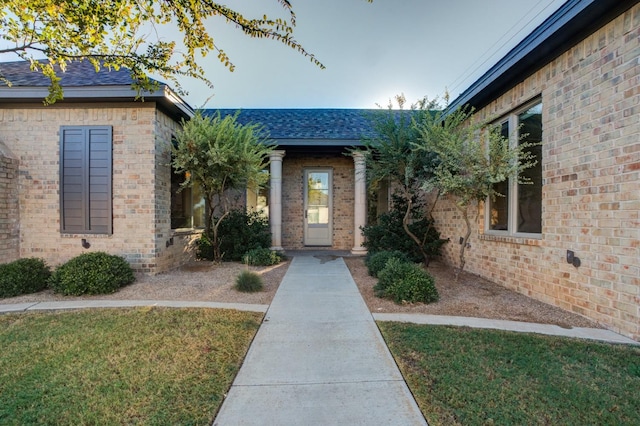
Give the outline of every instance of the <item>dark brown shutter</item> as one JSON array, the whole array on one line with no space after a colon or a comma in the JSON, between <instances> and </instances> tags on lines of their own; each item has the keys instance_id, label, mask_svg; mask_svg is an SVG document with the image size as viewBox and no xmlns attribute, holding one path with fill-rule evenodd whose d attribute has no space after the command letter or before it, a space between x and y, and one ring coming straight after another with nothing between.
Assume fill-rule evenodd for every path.
<instances>
[{"instance_id":1,"label":"dark brown shutter","mask_svg":"<svg viewBox=\"0 0 640 426\"><path fill-rule=\"evenodd\" d=\"M61 149L60 148L61 162L61 227L63 233L89 233L112 234L112 128L108 126L63 126L60 131Z\"/></svg>"}]
</instances>

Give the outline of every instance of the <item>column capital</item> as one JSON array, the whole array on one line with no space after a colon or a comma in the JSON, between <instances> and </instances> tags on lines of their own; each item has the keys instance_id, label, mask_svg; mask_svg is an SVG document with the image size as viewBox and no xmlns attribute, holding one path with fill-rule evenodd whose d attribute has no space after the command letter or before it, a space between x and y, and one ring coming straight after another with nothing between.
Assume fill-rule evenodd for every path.
<instances>
[{"instance_id":1,"label":"column capital","mask_svg":"<svg viewBox=\"0 0 640 426\"><path fill-rule=\"evenodd\" d=\"M269 153L269 157L271 161L281 161L282 159L285 155L285 150L274 150Z\"/></svg>"},{"instance_id":2,"label":"column capital","mask_svg":"<svg viewBox=\"0 0 640 426\"><path fill-rule=\"evenodd\" d=\"M365 156L364 152L360 151L355 151L351 154L353 158L353 159L356 164L364 162L365 158Z\"/></svg>"}]
</instances>

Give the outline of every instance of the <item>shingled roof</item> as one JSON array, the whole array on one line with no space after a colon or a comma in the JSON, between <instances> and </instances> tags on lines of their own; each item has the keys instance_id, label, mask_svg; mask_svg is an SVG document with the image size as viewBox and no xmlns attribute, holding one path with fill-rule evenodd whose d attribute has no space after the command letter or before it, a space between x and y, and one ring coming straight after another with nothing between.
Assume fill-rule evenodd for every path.
<instances>
[{"instance_id":1,"label":"shingled roof","mask_svg":"<svg viewBox=\"0 0 640 426\"><path fill-rule=\"evenodd\" d=\"M64 98L62 102L86 102L133 101L138 93L131 87L134 81L128 69L122 68L118 70L103 68L98 73L90 62L86 61L69 63L64 72L57 68L64 92ZM41 73L32 71L28 61L18 61L14 62L0 62L0 75L11 83L11 87L5 82L0 82L0 102L41 102L47 96L50 80ZM187 104L165 84L152 79L158 84L158 89L152 92L142 92L140 100L157 102L165 111L178 118L190 118L193 114L193 109Z\"/></svg>"},{"instance_id":2,"label":"shingled roof","mask_svg":"<svg viewBox=\"0 0 640 426\"><path fill-rule=\"evenodd\" d=\"M119 71L102 68L98 74L93 65L87 61L81 62L73 62L68 64L67 68L63 73L57 65L56 70L61 80L61 86L68 87L107 86L114 86L131 85L133 81L129 70L121 68ZM25 61L17 61L15 62L0 62L0 75L10 81L13 87L48 87L51 81L41 73L31 71L29 62ZM6 86L6 83L0 81L0 86Z\"/></svg>"},{"instance_id":3,"label":"shingled roof","mask_svg":"<svg viewBox=\"0 0 640 426\"><path fill-rule=\"evenodd\" d=\"M232 115L239 111L238 122L242 124L259 123L266 127L271 137L286 144L286 140L335 140L358 141L364 136L374 136L370 116L373 110L363 109L243 109L239 110L225 109L216 110L208 109L203 111L203 115L211 115L219 111L222 116Z\"/></svg>"},{"instance_id":4,"label":"shingled roof","mask_svg":"<svg viewBox=\"0 0 640 426\"><path fill-rule=\"evenodd\" d=\"M203 115L212 115L218 112L223 116L239 113L237 121L241 124L261 124L266 130L270 138L289 153L298 151L303 152L313 151L318 152L341 152L344 148L362 146L362 138L372 138L375 134L371 119L373 114L382 112L381 110L361 109L243 109L239 110L231 109L203 109Z\"/></svg>"}]
</instances>

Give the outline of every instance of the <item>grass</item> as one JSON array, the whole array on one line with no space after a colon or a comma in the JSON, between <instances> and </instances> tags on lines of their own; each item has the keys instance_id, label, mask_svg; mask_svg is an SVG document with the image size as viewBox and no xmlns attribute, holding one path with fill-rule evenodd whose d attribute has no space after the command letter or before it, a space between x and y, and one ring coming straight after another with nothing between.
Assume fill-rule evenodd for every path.
<instances>
[{"instance_id":1,"label":"grass","mask_svg":"<svg viewBox=\"0 0 640 426\"><path fill-rule=\"evenodd\" d=\"M430 425L557 425L639 425L640 419L640 348L563 338L489 330L379 322L380 329L422 411Z\"/></svg>"},{"instance_id":2,"label":"grass","mask_svg":"<svg viewBox=\"0 0 640 426\"><path fill-rule=\"evenodd\" d=\"M235 376L248 347L259 326L261 314L226 310L145 308L122 310L92 310L73 312L10 314L0 316L0 425L48 424L65 425L94 424L166 424L199 425L210 424Z\"/></svg>"}]
</instances>

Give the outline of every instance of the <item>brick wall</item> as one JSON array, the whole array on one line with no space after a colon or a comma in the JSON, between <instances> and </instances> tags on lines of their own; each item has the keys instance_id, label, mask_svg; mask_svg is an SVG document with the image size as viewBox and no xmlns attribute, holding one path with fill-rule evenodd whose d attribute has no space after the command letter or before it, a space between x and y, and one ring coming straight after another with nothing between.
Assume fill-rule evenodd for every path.
<instances>
[{"instance_id":1,"label":"brick wall","mask_svg":"<svg viewBox=\"0 0 640 426\"><path fill-rule=\"evenodd\" d=\"M19 163L10 150L0 140L0 263L7 263L15 260L19 258L19 216L18 193L18 169Z\"/></svg>"},{"instance_id":2,"label":"brick wall","mask_svg":"<svg viewBox=\"0 0 640 426\"><path fill-rule=\"evenodd\" d=\"M164 272L178 267L195 258L195 242L201 236L201 231L195 230L191 232L182 230L178 232L171 229L171 143L180 126L176 121L156 110L156 115L154 135L155 143L155 165L156 169L155 184L155 217L154 221L155 249L157 256L156 272Z\"/></svg>"},{"instance_id":3,"label":"brick wall","mask_svg":"<svg viewBox=\"0 0 640 426\"><path fill-rule=\"evenodd\" d=\"M468 253L466 269L532 297L590 318L624 335L640 340L640 106L640 5L637 5L542 68L479 112L482 117L498 117L510 112L536 96L540 96L543 104L543 183L542 237L540 240L483 235L484 207L481 206ZM457 265L458 237L464 234L464 224L450 199L440 201L436 217L443 238L451 238L452 243L445 245L445 259ZM583 263L579 268L567 264L565 257L567 249L573 250Z\"/></svg>"},{"instance_id":4,"label":"brick wall","mask_svg":"<svg viewBox=\"0 0 640 426\"><path fill-rule=\"evenodd\" d=\"M304 168L320 167L333 169L333 249L344 250L352 250L354 243L353 231L354 225L354 164L352 159L348 157L299 157L285 156L283 160L282 207L282 244L285 249L299 249L304 247Z\"/></svg>"},{"instance_id":5,"label":"brick wall","mask_svg":"<svg viewBox=\"0 0 640 426\"><path fill-rule=\"evenodd\" d=\"M46 107L30 105L4 104L0 108L0 140L6 144L20 160L19 191L21 229L20 238L20 257L44 257L52 266L61 263L85 251L81 245L81 239L86 238L91 245L89 251L99 250L124 256L136 271L147 273L160 272L159 266L166 267L171 262L158 263L169 235L167 228L170 221L170 197L166 188L171 181L162 174L162 183L156 178L155 169L165 159L158 149L169 143L171 130L174 126L169 118L157 111L154 102L114 104L75 104L71 107L63 104ZM113 235L76 234L60 234L59 177L59 128L63 125L113 125ZM156 201L156 192L161 193Z\"/></svg>"}]
</instances>

